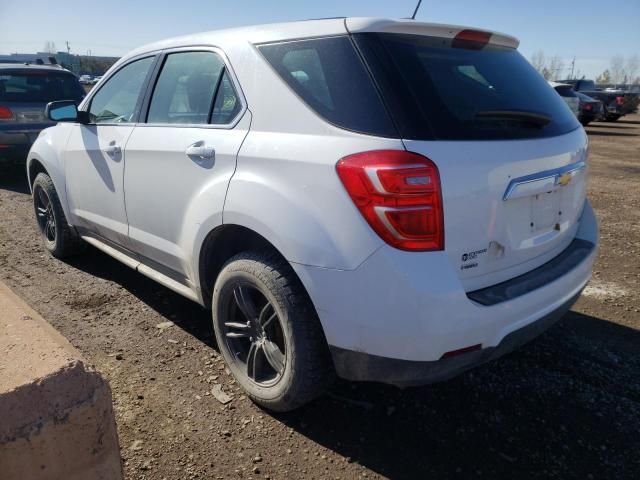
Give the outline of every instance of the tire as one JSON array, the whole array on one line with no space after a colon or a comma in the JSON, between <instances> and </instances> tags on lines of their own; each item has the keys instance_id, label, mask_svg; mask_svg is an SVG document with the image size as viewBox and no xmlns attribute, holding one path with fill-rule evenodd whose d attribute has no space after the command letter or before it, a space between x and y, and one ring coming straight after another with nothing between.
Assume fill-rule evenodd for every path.
<instances>
[{"instance_id":1,"label":"tire","mask_svg":"<svg viewBox=\"0 0 640 480\"><path fill-rule=\"evenodd\" d=\"M68 224L57 193L50 177L45 173L41 172L36 177L33 183L33 202L37 225L44 241L45 248L56 258L65 258L80 253L83 249L82 241L73 228Z\"/></svg>"},{"instance_id":2,"label":"tire","mask_svg":"<svg viewBox=\"0 0 640 480\"><path fill-rule=\"evenodd\" d=\"M213 325L219 349L235 379L253 401L265 409L281 412L291 411L313 400L324 392L335 376L325 337L313 306L306 292L289 264L277 254L266 251L258 252L247 251L232 257L223 267L215 283L212 302Z\"/></svg>"}]
</instances>

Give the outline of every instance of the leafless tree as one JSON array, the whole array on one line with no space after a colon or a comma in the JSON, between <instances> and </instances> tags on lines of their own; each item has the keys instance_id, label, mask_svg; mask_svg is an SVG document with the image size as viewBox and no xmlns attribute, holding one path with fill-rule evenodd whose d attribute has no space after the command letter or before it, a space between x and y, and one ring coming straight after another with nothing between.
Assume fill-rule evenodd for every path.
<instances>
[{"instance_id":1,"label":"leafless tree","mask_svg":"<svg viewBox=\"0 0 640 480\"><path fill-rule=\"evenodd\" d=\"M560 56L556 55L550 59L548 70L550 71L551 79L556 79L562 76L563 71L565 67L564 62Z\"/></svg>"},{"instance_id":2,"label":"leafless tree","mask_svg":"<svg viewBox=\"0 0 640 480\"><path fill-rule=\"evenodd\" d=\"M624 57L620 55L616 55L610 59L610 70L611 81L616 84L623 82L625 77L625 66Z\"/></svg>"},{"instance_id":3,"label":"leafless tree","mask_svg":"<svg viewBox=\"0 0 640 480\"><path fill-rule=\"evenodd\" d=\"M625 73L628 79L628 83L635 83L638 79L638 72L640 69L640 58L637 54L629 57L626 62L625 69Z\"/></svg>"},{"instance_id":4,"label":"leafless tree","mask_svg":"<svg viewBox=\"0 0 640 480\"><path fill-rule=\"evenodd\" d=\"M611 83L611 75L609 70L606 70L596 78L596 83L600 85L600 84L604 84L605 85Z\"/></svg>"},{"instance_id":5,"label":"leafless tree","mask_svg":"<svg viewBox=\"0 0 640 480\"><path fill-rule=\"evenodd\" d=\"M541 50L534 52L534 53L531 58L531 63L534 68L539 72L542 72L544 68L546 65L546 59L543 51Z\"/></svg>"},{"instance_id":6,"label":"leafless tree","mask_svg":"<svg viewBox=\"0 0 640 480\"><path fill-rule=\"evenodd\" d=\"M56 47L54 42L52 41L47 41L45 44L44 49L43 51L47 53L54 54L56 53Z\"/></svg>"}]
</instances>

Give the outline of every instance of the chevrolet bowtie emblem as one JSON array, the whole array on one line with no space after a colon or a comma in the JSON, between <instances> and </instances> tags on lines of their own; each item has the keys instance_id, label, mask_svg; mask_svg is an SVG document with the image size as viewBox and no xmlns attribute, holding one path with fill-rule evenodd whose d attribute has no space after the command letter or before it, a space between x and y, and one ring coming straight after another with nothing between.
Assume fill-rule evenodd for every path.
<instances>
[{"instance_id":1,"label":"chevrolet bowtie emblem","mask_svg":"<svg viewBox=\"0 0 640 480\"><path fill-rule=\"evenodd\" d=\"M556 178L558 179L556 181L557 185L565 186L570 183L573 177L572 173L565 173Z\"/></svg>"}]
</instances>

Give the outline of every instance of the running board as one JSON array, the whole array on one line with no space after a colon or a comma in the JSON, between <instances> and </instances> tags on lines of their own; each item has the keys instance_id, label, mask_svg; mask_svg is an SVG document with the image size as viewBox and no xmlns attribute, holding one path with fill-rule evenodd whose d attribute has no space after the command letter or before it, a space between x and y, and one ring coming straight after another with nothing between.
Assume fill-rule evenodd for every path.
<instances>
[{"instance_id":1,"label":"running board","mask_svg":"<svg viewBox=\"0 0 640 480\"><path fill-rule=\"evenodd\" d=\"M189 299L201 304L201 301L192 289L186 286L133 258L120 250L112 247L94 237L88 236L81 236L82 239L91 245L124 264L175 292Z\"/></svg>"}]
</instances>

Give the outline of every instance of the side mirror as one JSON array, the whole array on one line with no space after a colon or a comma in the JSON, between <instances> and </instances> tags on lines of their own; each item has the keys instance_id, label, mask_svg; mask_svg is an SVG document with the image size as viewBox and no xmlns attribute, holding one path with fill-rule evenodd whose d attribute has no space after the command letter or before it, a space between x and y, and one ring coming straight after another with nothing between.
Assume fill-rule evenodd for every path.
<instances>
[{"instance_id":1,"label":"side mirror","mask_svg":"<svg viewBox=\"0 0 640 480\"><path fill-rule=\"evenodd\" d=\"M48 119L57 122L73 122L88 123L88 115L86 112L78 111L75 102L71 100L65 100L61 101L56 101L48 103L45 109L45 114Z\"/></svg>"}]
</instances>

